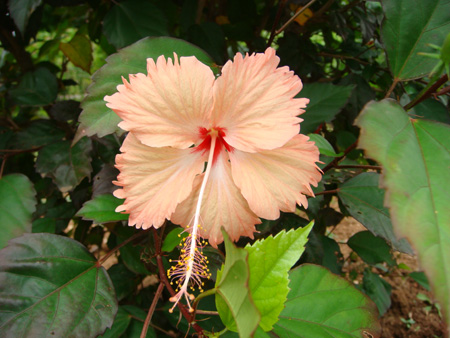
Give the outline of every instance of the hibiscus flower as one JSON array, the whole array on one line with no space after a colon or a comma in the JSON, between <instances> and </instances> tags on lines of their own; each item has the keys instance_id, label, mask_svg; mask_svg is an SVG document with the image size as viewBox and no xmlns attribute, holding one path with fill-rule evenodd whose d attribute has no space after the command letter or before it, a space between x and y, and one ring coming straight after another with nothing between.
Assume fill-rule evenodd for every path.
<instances>
[{"instance_id":1,"label":"hibiscus flower","mask_svg":"<svg viewBox=\"0 0 450 338\"><path fill-rule=\"evenodd\" d=\"M116 159L116 165L120 172L116 184L122 188L115 191L115 196L126 200L115 211L129 213L129 225L139 228L159 227L167 220L188 228L192 236L185 257L191 265L184 269L184 276L180 276L183 287L196 272L194 254L197 245L202 246L200 237L206 238L215 247L223 241L221 226L225 229L232 240L237 241L241 235L253 238L255 225L261 222L260 218L277 219L281 211L294 212L297 204L307 207L307 195L313 196L311 185L316 186L322 177L315 163L319 160L319 151L307 136L299 134L302 119L298 117L309 102L308 98L295 98L302 88L302 81L287 67L278 67L279 59L271 47L262 53L243 56L238 54L223 66L221 75L216 78L210 68L193 57L158 58L156 64L152 58L147 60L147 74L134 74L117 87L118 92L105 98L107 105L121 117L120 127L129 132ZM199 277L207 273L200 267Z\"/></svg>"}]
</instances>

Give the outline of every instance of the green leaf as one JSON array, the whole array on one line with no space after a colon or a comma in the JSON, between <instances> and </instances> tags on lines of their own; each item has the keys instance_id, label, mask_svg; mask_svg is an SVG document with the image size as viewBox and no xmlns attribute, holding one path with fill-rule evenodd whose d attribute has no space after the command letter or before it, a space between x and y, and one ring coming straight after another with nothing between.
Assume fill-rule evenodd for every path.
<instances>
[{"instance_id":1,"label":"green leaf","mask_svg":"<svg viewBox=\"0 0 450 338\"><path fill-rule=\"evenodd\" d=\"M165 36L169 35L167 27L167 21L162 12L154 5L150 2L145 0L130 0L115 4L106 15L103 21L103 31L110 43L118 49L129 45L145 37L152 36Z\"/></svg>"},{"instance_id":2,"label":"green leaf","mask_svg":"<svg viewBox=\"0 0 450 338\"><path fill-rule=\"evenodd\" d=\"M315 338L322 337L348 338L379 337L381 333L381 328L378 322L378 312L375 304L346 280L333 274L323 267L307 264L294 269L290 274L290 291L279 321L274 326L274 333L281 337Z\"/></svg>"},{"instance_id":3,"label":"green leaf","mask_svg":"<svg viewBox=\"0 0 450 338\"><path fill-rule=\"evenodd\" d=\"M24 35L28 20L37 7L39 7L43 0L9 0L8 3L9 14L10 14L19 30Z\"/></svg>"},{"instance_id":4,"label":"green leaf","mask_svg":"<svg viewBox=\"0 0 450 338\"><path fill-rule=\"evenodd\" d=\"M39 218L33 221L32 226L32 232L35 233L55 233L56 229L56 221L55 219L47 218L43 217L45 218Z\"/></svg>"},{"instance_id":5,"label":"green leaf","mask_svg":"<svg viewBox=\"0 0 450 338\"><path fill-rule=\"evenodd\" d=\"M431 72L435 65L435 60L418 53L430 53L434 51L430 44L441 45L450 29L450 3L446 0L430 0L426 1L418 0L383 0L382 3L385 14L385 19L382 28L382 39L385 45L390 67L395 79L403 81L424 76Z\"/></svg>"},{"instance_id":6,"label":"green leaf","mask_svg":"<svg viewBox=\"0 0 450 338\"><path fill-rule=\"evenodd\" d=\"M114 265L108 269L108 273L113 284L116 294L117 300L120 301L133 292L135 288L139 282L139 280L134 278L135 276L128 270L124 264L119 263Z\"/></svg>"},{"instance_id":7,"label":"green leaf","mask_svg":"<svg viewBox=\"0 0 450 338\"><path fill-rule=\"evenodd\" d=\"M85 177L89 177L92 170L91 163L90 153L92 149L92 144L90 138L83 138L78 143L71 147L70 141L60 141L46 146L40 150L36 163L36 170L43 175L51 177L62 192L66 192L71 190L79 184Z\"/></svg>"},{"instance_id":8,"label":"green leaf","mask_svg":"<svg viewBox=\"0 0 450 338\"><path fill-rule=\"evenodd\" d=\"M55 75L46 68L41 67L33 71L25 73L17 87L9 91L10 94L14 102L19 105L26 106L42 106L50 104L56 99L58 90L58 84Z\"/></svg>"},{"instance_id":9,"label":"green leaf","mask_svg":"<svg viewBox=\"0 0 450 338\"><path fill-rule=\"evenodd\" d=\"M150 274L141 258L142 251L144 250L144 247L133 243L129 243L121 248L120 249L120 259L129 270L137 274L147 275ZM127 226L120 226L115 229L117 234L118 244L126 240L133 235L138 231L144 231L141 229L137 229Z\"/></svg>"},{"instance_id":10,"label":"green leaf","mask_svg":"<svg viewBox=\"0 0 450 338\"><path fill-rule=\"evenodd\" d=\"M92 53L92 48L90 40L84 35L77 34L67 43L60 43L59 48L70 61L76 66L84 70L89 73L93 58Z\"/></svg>"},{"instance_id":11,"label":"green leaf","mask_svg":"<svg viewBox=\"0 0 450 338\"><path fill-rule=\"evenodd\" d=\"M0 331L3 337L46 337L50 336L59 337L93 337L104 332L105 328L111 326L117 309L117 305L113 287L105 269L101 267L84 246L70 238L49 234L26 234L21 237L11 240L9 246L0 251Z\"/></svg>"},{"instance_id":12,"label":"green leaf","mask_svg":"<svg viewBox=\"0 0 450 338\"><path fill-rule=\"evenodd\" d=\"M389 242L396 249L406 253L413 254L411 247L405 239L398 239L394 233L390 217L389 210L383 205L385 193L383 189L379 188L379 174L373 172L363 173L349 180L340 186L338 190L338 196L352 216L361 223L374 234L383 238Z\"/></svg>"},{"instance_id":13,"label":"green leaf","mask_svg":"<svg viewBox=\"0 0 450 338\"><path fill-rule=\"evenodd\" d=\"M391 292L392 288L390 284L383 279L383 278L367 269L365 269L363 275L363 289L366 294L372 299L377 306L380 316L383 316L390 307L391 305Z\"/></svg>"},{"instance_id":14,"label":"green leaf","mask_svg":"<svg viewBox=\"0 0 450 338\"><path fill-rule=\"evenodd\" d=\"M288 283L289 285L288 273L291 267L297 262L304 250L308 235L312 228L313 224L312 221L308 226L287 232L282 231L274 237L270 236L263 240L257 241L251 246L248 245L244 248L249 252L248 261L250 272L249 286L253 301L261 315L260 327L265 331L270 331L275 323L278 321L278 317L284 307L284 303L289 292Z\"/></svg>"},{"instance_id":15,"label":"green leaf","mask_svg":"<svg viewBox=\"0 0 450 338\"><path fill-rule=\"evenodd\" d=\"M370 231L361 231L352 236L347 242L347 245L353 250L367 263L373 265L380 263L385 262L392 266L396 264L392 257L389 246L383 238L374 236Z\"/></svg>"},{"instance_id":16,"label":"green leaf","mask_svg":"<svg viewBox=\"0 0 450 338\"><path fill-rule=\"evenodd\" d=\"M32 183L25 175L19 174L11 174L0 179L0 222L2 231L2 235L0 237L0 249L6 246L6 245L10 239L20 236L24 233L31 232L31 221L32 215L36 209L36 193Z\"/></svg>"},{"instance_id":17,"label":"green leaf","mask_svg":"<svg viewBox=\"0 0 450 338\"><path fill-rule=\"evenodd\" d=\"M123 220L127 220L129 215L120 213L115 211L116 208L123 203L123 200L117 198L110 194L104 194L102 195L98 195L91 200L86 202L81 209L77 212L77 216L82 216L86 220L91 220L98 224L103 223L119 221Z\"/></svg>"},{"instance_id":18,"label":"green leaf","mask_svg":"<svg viewBox=\"0 0 450 338\"><path fill-rule=\"evenodd\" d=\"M386 204L389 208L394 227L399 234L407 237L418 253L421 264L428 276L436 297L441 303L446 315L447 324L450 325L450 257L448 249L450 245L450 213L448 192L450 191L450 126L430 121L410 119L399 104L391 100L384 100L378 103L370 101L356 121L361 130L359 145L366 150L368 156L383 164L384 172L382 185L386 188Z\"/></svg>"},{"instance_id":19,"label":"green leaf","mask_svg":"<svg viewBox=\"0 0 450 338\"><path fill-rule=\"evenodd\" d=\"M310 102L305 110L306 112L300 116L304 121L300 123L301 129L301 133L305 134L314 132L320 124L332 121L337 113L345 106L353 90L354 86L338 86L328 83L313 83L305 85L305 86L297 97L305 97L310 99Z\"/></svg>"},{"instance_id":20,"label":"green leaf","mask_svg":"<svg viewBox=\"0 0 450 338\"><path fill-rule=\"evenodd\" d=\"M130 314L121 307L119 307L115 318L113 324L111 328L106 330L104 334L98 337L105 338L114 338L121 337L121 336L127 329L131 321L131 317Z\"/></svg>"},{"instance_id":21,"label":"green leaf","mask_svg":"<svg viewBox=\"0 0 450 338\"><path fill-rule=\"evenodd\" d=\"M229 330L238 332L241 337L249 337L255 332L260 320L260 315L252 300L248 286L249 280L249 269L247 261L247 250L238 248L233 245L225 231L222 231L224 236L224 240L226 252L226 258L221 270L218 271L216 285L216 306L223 323Z\"/></svg>"},{"instance_id":22,"label":"green leaf","mask_svg":"<svg viewBox=\"0 0 450 338\"><path fill-rule=\"evenodd\" d=\"M100 137L113 133L119 129L117 125L121 120L113 111L106 107L104 99L105 95L111 95L116 92L116 86L122 83L121 76L128 77L128 74L146 73L146 58L153 58L155 61L161 55L173 58L174 51L179 56L195 56L202 62L211 66L212 61L207 54L198 48L184 41L172 38L164 37L159 38L146 38L128 47L124 48L117 53L107 58L107 63L93 75L93 84L88 87L86 97L82 104L83 111L80 116L80 124L75 141L79 140L84 135L91 136L96 134Z\"/></svg>"}]
</instances>

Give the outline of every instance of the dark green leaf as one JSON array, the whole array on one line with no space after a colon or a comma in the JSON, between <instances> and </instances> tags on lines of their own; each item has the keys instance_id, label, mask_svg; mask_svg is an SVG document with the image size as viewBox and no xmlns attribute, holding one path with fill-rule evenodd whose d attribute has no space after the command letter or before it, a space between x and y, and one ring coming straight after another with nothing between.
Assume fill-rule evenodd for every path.
<instances>
[{"instance_id":1,"label":"dark green leaf","mask_svg":"<svg viewBox=\"0 0 450 338\"><path fill-rule=\"evenodd\" d=\"M223 233L226 252L226 259L222 269L218 271L216 285L216 306L223 323L225 324L227 328L233 331L237 331L241 337L250 337L256 329L260 320L260 315L252 300L248 286L249 280L249 269L247 261L248 254L246 250L235 247L229 239L225 231Z\"/></svg>"},{"instance_id":2,"label":"dark green leaf","mask_svg":"<svg viewBox=\"0 0 450 338\"><path fill-rule=\"evenodd\" d=\"M399 80L408 80L426 75L431 72L436 62L435 60L418 53L430 53L434 52L430 44L441 46L450 29L450 3L446 0L430 0L426 1L418 0L383 0L382 3L385 14L385 19L382 28L382 39L385 45L391 70L395 78Z\"/></svg>"},{"instance_id":3,"label":"dark green leaf","mask_svg":"<svg viewBox=\"0 0 450 338\"><path fill-rule=\"evenodd\" d=\"M112 266L108 271L108 273L113 283L116 294L118 301L120 301L127 296L133 292L136 286L137 282L134 275L126 268L124 264L119 263Z\"/></svg>"},{"instance_id":4,"label":"dark green leaf","mask_svg":"<svg viewBox=\"0 0 450 338\"><path fill-rule=\"evenodd\" d=\"M49 111L50 116L54 119L58 121L66 122L73 121L77 121L79 115L81 111L80 102L73 100L67 100L63 101L59 101L52 105Z\"/></svg>"},{"instance_id":5,"label":"dark green leaf","mask_svg":"<svg viewBox=\"0 0 450 338\"><path fill-rule=\"evenodd\" d=\"M125 47L143 38L150 36L162 36L169 35L167 27L167 21L162 12L154 5L150 1L144 0L129 0L115 4L106 15L103 21L103 31L110 43L114 45L117 49Z\"/></svg>"},{"instance_id":6,"label":"dark green leaf","mask_svg":"<svg viewBox=\"0 0 450 338\"><path fill-rule=\"evenodd\" d=\"M323 155L331 157L336 157L341 156L344 154L342 153L337 154L331 144L322 136L318 134L313 134L311 133L307 135L310 137L310 140L315 142L315 144L319 149L321 155Z\"/></svg>"},{"instance_id":7,"label":"dark green leaf","mask_svg":"<svg viewBox=\"0 0 450 338\"><path fill-rule=\"evenodd\" d=\"M390 265L395 265L395 262L392 257L389 246L383 238L374 236L371 232L367 231L361 231L352 236L347 242L351 249L355 251L366 263L374 265L378 263L386 262Z\"/></svg>"},{"instance_id":8,"label":"dark green leaf","mask_svg":"<svg viewBox=\"0 0 450 338\"><path fill-rule=\"evenodd\" d=\"M51 103L56 99L58 90L58 84L55 75L46 68L41 68L25 73L17 87L9 92L14 102L19 105L26 106L43 106Z\"/></svg>"},{"instance_id":9,"label":"dark green leaf","mask_svg":"<svg viewBox=\"0 0 450 338\"><path fill-rule=\"evenodd\" d=\"M127 305L122 307L124 309L133 316L142 320L139 321L133 318L124 336L128 338L139 338L143 328L144 321L146 317L146 312L139 308L135 306L131 306ZM153 328L149 327L147 333L146 338L156 338L155 332L154 332Z\"/></svg>"},{"instance_id":10,"label":"dark green leaf","mask_svg":"<svg viewBox=\"0 0 450 338\"><path fill-rule=\"evenodd\" d=\"M116 338L121 337L121 335L125 332L129 325L131 321L131 317L130 314L121 307L119 307L115 318L113 324L111 328L106 330L104 334L98 337L105 338Z\"/></svg>"},{"instance_id":11,"label":"dark green leaf","mask_svg":"<svg viewBox=\"0 0 450 338\"><path fill-rule=\"evenodd\" d=\"M80 116L80 125L77 135L77 140L85 135L90 136L96 134L101 137L113 133L119 129L117 125L121 120L113 111L106 107L104 99L105 95L112 95L116 90L117 85L122 84L121 76L128 77L128 74L146 73L146 58L153 58L155 61L161 55L173 58L174 51L179 56L195 56L202 62L211 66L212 62L208 55L198 48L184 41L166 37L159 38L150 38L144 39L128 47L121 50L107 59L107 64L94 74L93 79L93 83L87 90L88 94L82 104L83 111Z\"/></svg>"},{"instance_id":12,"label":"dark green leaf","mask_svg":"<svg viewBox=\"0 0 450 338\"><path fill-rule=\"evenodd\" d=\"M314 132L320 124L332 121L337 113L344 107L350 96L354 87L352 86L338 86L328 83L312 83L304 86L304 87L297 97L305 97L310 99L310 103L307 105L306 112L300 116L304 120L301 124L301 133L305 134Z\"/></svg>"},{"instance_id":13,"label":"dark green leaf","mask_svg":"<svg viewBox=\"0 0 450 338\"><path fill-rule=\"evenodd\" d=\"M410 277L416 281L416 282L427 290L429 291L431 290L428 279L425 274L424 272L411 272L409 275Z\"/></svg>"},{"instance_id":14,"label":"dark green leaf","mask_svg":"<svg viewBox=\"0 0 450 338\"><path fill-rule=\"evenodd\" d=\"M391 305L391 292L392 288L389 283L384 280L383 278L376 274L371 272L365 268L363 276L363 289L366 294L372 299L377 306L379 311L380 316L384 315Z\"/></svg>"},{"instance_id":15,"label":"dark green leaf","mask_svg":"<svg viewBox=\"0 0 450 338\"><path fill-rule=\"evenodd\" d=\"M67 43L60 43L59 48L70 61L76 66L90 73L90 69L93 58L92 53L92 48L90 40L84 35L77 34Z\"/></svg>"},{"instance_id":16,"label":"dark green leaf","mask_svg":"<svg viewBox=\"0 0 450 338\"><path fill-rule=\"evenodd\" d=\"M378 322L378 312L375 304L346 280L333 274L323 267L307 264L294 269L290 274L290 291L279 321L275 325L273 332L280 337L316 338L323 337L355 338L368 337L379 337L381 328Z\"/></svg>"},{"instance_id":17,"label":"dark green leaf","mask_svg":"<svg viewBox=\"0 0 450 338\"><path fill-rule=\"evenodd\" d=\"M141 259L141 255L143 250L143 247L139 245L134 245L133 243L129 243L121 248L120 249L120 256L121 260L129 270L137 274L148 275L149 273L144 263ZM116 229L118 240L118 244L124 241L130 237L135 233L136 229L130 227L124 226L120 226ZM136 231L144 231L139 229Z\"/></svg>"},{"instance_id":18,"label":"dark green leaf","mask_svg":"<svg viewBox=\"0 0 450 338\"><path fill-rule=\"evenodd\" d=\"M428 99L422 102L421 102L415 106L413 110L409 113L412 118L422 118L432 120L439 122L450 124L450 113L446 106L441 103L441 102L434 99Z\"/></svg>"},{"instance_id":19,"label":"dark green leaf","mask_svg":"<svg viewBox=\"0 0 450 338\"><path fill-rule=\"evenodd\" d=\"M0 251L0 307L2 315L0 319L0 331L5 338L26 337L94 337L112 325L117 306L113 287L105 269L99 266L87 249L78 242L66 237L48 234L27 234L11 241L9 246Z\"/></svg>"},{"instance_id":20,"label":"dark green leaf","mask_svg":"<svg viewBox=\"0 0 450 338\"><path fill-rule=\"evenodd\" d=\"M56 220L51 218L39 218L32 222L32 232L35 233L50 233L54 234L56 231Z\"/></svg>"},{"instance_id":21,"label":"dark green leaf","mask_svg":"<svg viewBox=\"0 0 450 338\"><path fill-rule=\"evenodd\" d=\"M60 141L46 146L40 150L36 164L36 168L39 173L51 177L62 192L66 192L71 190L79 184L85 177L89 177L92 170L91 163L90 153L92 149L92 144L90 138L84 138L72 147L70 141Z\"/></svg>"},{"instance_id":22,"label":"dark green leaf","mask_svg":"<svg viewBox=\"0 0 450 338\"><path fill-rule=\"evenodd\" d=\"M2 231L2 235L0 237L0 249L6 246L6 245L10 239L20 236L24 233L31 232L31 218L33 213L36 209L36 194L32 182L25 176L21 174L11 174L0 179L0 222Z\"/></svg>"},{"instance_id":23,"label":"dark green leaf","mask_svg":"<svg viewBox=\"0 0 450 338\"><path fill-rule=\"evenodd\" d=\"M388 209L383 205L384 201L384 191L379 186L379 174L372 172L370 173L363 173L349 180L339 187L338 194L343 203L352 216L361 223L374 234L383 238L392 244L393 248L410 254L414 253L405 239L398 240L394 233Z\"/></svg>"},{"instance_id":24,"label":"dark green leaf","mask_svg":"<svg viewBox=\"0 0 450 338\"><path fill-rule=\"evenodd\" d=\"M99 195L91 200L86 202L83 206L77 213L78 216L82 216L86 220L91 220L97 223L104 223L124 220L128 220L128 214L123 214L115 211L116 208L124 202L110 194L105 194L103 195Z\"/></svg>"},{"instance_id":25,"label":"dark green leaf","mask_svg":"<svg viewBox=\"0 0 450 338\"><path fill-rule=\"evenodd\" d=\"M25 31L28 21L31 15L42 2L42 0L9 0L8 3L9 13L13 19L16 25L22 34L23 35Z\"/></svg>"},{"instance_id":26,"label":"dark green leaf","mask_svg":"<svg viewBox=\"0 0 450 338\"><path fill-rule=\"evenodd\" d=\"M371 102L365 108L356 122L361 129L359 145L367 151L367 155L375 159L383 165L383 184L386 188L386 203L389 207L393 224L399 234L407 237L412 245L418 252L421 264L428 276L436 298L440 301L446 315L447 325L450 325L450 257L448 249L450 245L450 210L448 200L450 186L450 126L425 120L411 120L399 104L391 100L384 100L378 103Z\"/></svg>"},{"instance_id":27,"label":"dark green leaf","mask_svg":"<svg viewBox=\"0 0 450 338\"><path fill-rule=\"evenodd\" d=\"M14 147L18 149L29 149L46 145L61 140L65 137L65 133L52 121L48 120L36 120L31 123L27 128L17 133L16 137L16 141Z\"/></svg>"}]
</instances>

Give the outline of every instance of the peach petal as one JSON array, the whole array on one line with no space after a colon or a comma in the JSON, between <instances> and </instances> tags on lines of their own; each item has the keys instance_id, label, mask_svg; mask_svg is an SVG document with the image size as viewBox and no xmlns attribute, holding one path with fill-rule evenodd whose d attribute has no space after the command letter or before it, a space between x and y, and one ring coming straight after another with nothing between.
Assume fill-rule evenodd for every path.
<instances>
[{"instance_id":1,"label":"peach petal","mask_svg":"<svg viewBox=\"0 0 450 338\"><path fill-rule=\"evenodd\" d=\"M302 88L302 81L287 67L277 68L280 60L275 54L275 49L268 48L265 52L244 57L240 54L236 55L233 62L229 60L223 67L222 74L216 81L214 85L214 109L212 113L212 124L226 129L225 141L233 147L243 151L253 152L281 147L290 139L299 132L299 123L303 120L297 117L303 112L309 100L304 98L300 99L293 98Z\"/></svg>"},{"instance_id":2,"label":"peach petal","mask_svg":"<svg viewBox=\"0 0 450 338\"><path fill-rule=\"evenodd\" d=\"M222 225L232 240L237 241L241 235L253 238L253 234L256 230L254 225L261 223L260 219L250 210L248 204L234 183L231 176L230 166L225 153L221 153L211 170L210 176L205 189L200 213L201 227L200 233L204 238L208 239L210 244L215 247L223 241L221 230ZM178 206L171 219L173 223L179 224L185 227L191 223L194 215L200 188L204 175L203 174L196 177L192 191L190 196Z\"/></svg>"},{"instance_id":3,"label":"peach petal","mask_svg":"<svg viewBox=\"0 0 450 338\"><path fill-rule=\"evenodd\" d=\"M119 198L126 198L123 204L115 210L130 214L129 225L145 229L153 226L158 229L166 219L170 219L177 205L188 197L191 192L195 176L202 172L204 165L204 157L198 153L192 153L191 149L180 149L168 147L155 148L144 145L130 132L126 138L121 148L122 154L116 155L116 166L120 171L118 181L113 183L123 188L115 190L114 195Z\"/></svg>"},{"instance_id":4,"label":"peach petal","mask_svg":"<svg viewBox=\"0 0 450 338\"><path fill-rule=\"evenodd\" d=\"M286 212L294 212L297 204L307 207L308 203L305 195L313 195L310 185L316 186L322 177L315 163L319 161L319 152L313 141L312 143L306 135L297 135L282 147L272 150L268 150L257 153L247 153L237 150L229 153L231 164L233 180L240 189L243 195L248 202L251 210L260 217L272 220L277 219L280 215L280 210Z\"/></svg>"},{"instance_id":5,"label":"peach petal","mask_svg":"<svg viewBox=\"0 0 450 338\"><path fill-rule=\"evenodd\" d=\"M209 121L213 103L212 92L214 76L210 68L199 61L194 57L181 57L179 63L175 54L175 62L169 57L167 61L164 56L160 56L155 64L153 59L147 59L147 67L148 75L140 74L130 75L130 83L123 79L124 84L117 87L118 92L111 96L106 96L107 106L116 112L124 120L118 124L123 129L132 132L144 144L155 147L170 146L180 148L187 148L198 141L198 127L209 127Z\"/></svg>"}]
</instances>

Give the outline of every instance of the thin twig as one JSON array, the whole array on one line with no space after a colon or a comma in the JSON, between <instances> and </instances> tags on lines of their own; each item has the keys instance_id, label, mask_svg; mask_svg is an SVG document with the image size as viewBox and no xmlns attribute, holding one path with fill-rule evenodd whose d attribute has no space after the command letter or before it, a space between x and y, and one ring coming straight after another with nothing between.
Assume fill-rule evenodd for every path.
<instances>
[{"instance_id":1,"label":"thin twig","mask_svg":"<svg viewBox=\"0 0 450 338\"><path fill-rule=\"evenodd\" d=\"M196 314L205 315L218 315L220 314L216 311L213 311L199 310L197 308L196 313Z\"/></svg>"},{"instance_id":2,"label":"thin twig","mask_svg":"<svg viewBox=\"0 0 450 338\"><path fill-rule=\"evenodd\" d=\"M121 248L134 240L139 237L142 236L148 232L148 229L139 232L135 234L121 243L115 247L104 256L100 259L98 260L97 265L99 266L104 263L107 259Z\"/></svg>"},{"instance_id":3,"label":"thin twig","mask_svg":"<svg viewBox=\"0 0 450 338\"><path fill-rule=\"evenodd\" d=\"M275 31L275 35L277 35L279 34L290 24L301 14L315 2L318 0L311 0L311 1L294 14L281 28Z\"/></svg>"},{"instance_id":4,"label":"thin twig","mask_svg":"<svg viewBox=\"0 0 450 338\"><path fill-rule=\"evenodd\" d=\"M43 147L41 146L37 147L36 147L28 149L0 149L0 153L4 153L12 155L24 153L33 152L40 150Z\"/></svg>"},{"instance_id":5,"label":"thin twig","mask_svg":"<svg viewBox=\"0 0 450 338\"><path fill-rule=\"evenodd\" d=\"M0 180L3 176L4 168L5 166L6 160L8 156L5 155L4 157L3 155L2 162L0 170Z\"/></svg>"},{"instance_id":6,"label":"thin twig","mask_svg":"<svg viewBox=\"0 0 450 338\"><path fill-rule=\"evenodd\" d=\"M145 338L147 334L148 328L150 324L153 314L156 308L157 303L161 295L164 288L164 283L162 282L161 281L157 289L151 305L150 307L141 332L140 338Z\"/></svg>"},{"instance_id":7,"label":"thin twig","mask_svg":"<svg viewBox=\"0 0 450 338\"><path fill-rule=\"evenodd\" d=\"M345 150L343 155L338 157L334 158L332 162L331 162L326 166L322 169L323 173L327 172L329 170L337 165L339 161L343 159L349 152L356 148L357 144L357 141L356 141Z\"/></svg>"},{"instance_id":8,"label":"thin twig","mask_svg":"<svg viewBox=\"0 0 450 338\"><path fill-rule=\"evenodd\" d=\"M336 189L332 190L327 190L316 193L315 192L315 196L323 195L328 194L335 194L339 192L339 189Z\"/></svg>"}]
</instances>

